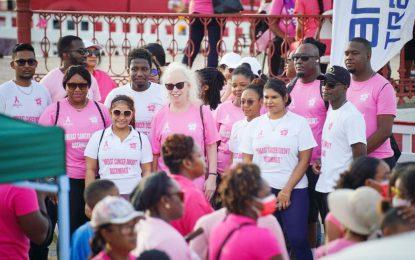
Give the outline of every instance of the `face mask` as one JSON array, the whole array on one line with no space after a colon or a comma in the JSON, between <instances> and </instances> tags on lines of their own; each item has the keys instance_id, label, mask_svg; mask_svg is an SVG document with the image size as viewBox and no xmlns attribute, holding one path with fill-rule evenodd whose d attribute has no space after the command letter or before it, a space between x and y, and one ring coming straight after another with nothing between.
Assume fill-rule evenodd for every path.
<instances>
[{"instance_id":1,"label":"face mask","mask_svg":"<svg viewBox=\"0 0 415 260\"><path fill-rule=\"evenodd\" d=\"M392 200L392 205L393 207L410 206L411 204L411 202L407 200L399 198L400 197L394 196Z\"/></svg>"},{"instance_id":2,"label":"face mask","mask_svg":"<svg viewBox=\"0 0 415 260\"><path fill-rule=\"evenodd\" d=\"M277 200L275 195L273 194L261 199L257 198L254 199L262 204L262 210L260 211L257 209L253 210L260 216L266 216L271 214L275 212L277 204Z\"/></svg>"}]
</instances>

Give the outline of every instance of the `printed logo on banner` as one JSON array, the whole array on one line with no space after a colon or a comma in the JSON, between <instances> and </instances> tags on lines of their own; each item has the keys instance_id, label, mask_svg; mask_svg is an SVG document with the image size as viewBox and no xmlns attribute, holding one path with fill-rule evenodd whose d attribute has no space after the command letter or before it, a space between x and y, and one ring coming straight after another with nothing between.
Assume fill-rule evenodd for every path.
<instances>
[{"instance_id":1,"label":"printed logo on banner","mask_svg":"<svg viewBox=\"0 0 415 260\"><path fill-rule=\"evenodd\" d=\"M35 101L38 106L41 106L42 104L42 98L36 98Z\"/></svg>"}]
</instances>

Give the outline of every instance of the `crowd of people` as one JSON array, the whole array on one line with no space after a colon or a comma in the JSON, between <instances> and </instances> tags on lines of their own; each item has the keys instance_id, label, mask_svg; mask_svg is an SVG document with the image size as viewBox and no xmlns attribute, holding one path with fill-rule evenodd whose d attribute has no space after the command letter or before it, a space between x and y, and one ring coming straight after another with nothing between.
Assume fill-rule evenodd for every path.
<instances>
[{"instance_id":1,"label":"crowd of people","mask_svg":"<svg viewBox=\"0 0 415 260\"><path fill-rule=\"evenodd\" d=\"M390 82L371 68L371 43L363 38L353 38L345 50L345 68L339 66L321 67L320 58L325 52L325 45L309 37L287 55L284 68L288 81L266 76L255 57L242 57L235 53L227 53L218 61L218 53L209 54L208 67L195 71L186 66L194 61L195 55L167 65L163 46L154 43L130 50L127 61L129 83L118 87L107 73L98 69L102 47L72 35L61 37L57 45L61 66L52 70L38 83L33 80L37 66L36 52L30 44L17 44L13 50L10 65L15 73L14 78L0 85L0 113L22 120L47 126L58 126L65 130L66 170L70 185L69 201L70 213L71 259L315 259L332 255L368 241L415 230L415 163L396 164L400 152L395 148L392 127L397 108L395 91ZM56 196L9 184L0 184L0 256L12 259L47 259L58 217ZM311 35L315 25L297 27L297 34ZM278 57L271 69L277 72L281 59L281 53ZM276 26L269 28L278 36L283 32ZM209 37L214 44L216 35L214 30ZM200 37L194 33L190 35L197 42ZM219 26L212 22L207 28ZM289 32L295 36L294 26ZM271 10L282 9L274 5ZM278 48L279 39L274 42Z\"/></svg>"}]
</instances>

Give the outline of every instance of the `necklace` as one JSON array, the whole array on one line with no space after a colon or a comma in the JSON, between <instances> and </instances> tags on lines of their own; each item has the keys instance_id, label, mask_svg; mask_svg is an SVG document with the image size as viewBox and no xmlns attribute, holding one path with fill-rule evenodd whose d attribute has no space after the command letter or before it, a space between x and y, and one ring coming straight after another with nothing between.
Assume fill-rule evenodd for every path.
<instances>
[{"instance_id":1,"label":"necklace","mask_svg":"<svg viewBox=\"0 0 415 260\"><path fill-rule=\"evenodd\" d=\"M29 92L27 94L24 90L23 92L23 88L28 88L26 87L22 87L18 85L14 82L17 89L22 93L26 95L31 95L33 91L33 84L31 84Z\"/></svg>"}]
</instances>

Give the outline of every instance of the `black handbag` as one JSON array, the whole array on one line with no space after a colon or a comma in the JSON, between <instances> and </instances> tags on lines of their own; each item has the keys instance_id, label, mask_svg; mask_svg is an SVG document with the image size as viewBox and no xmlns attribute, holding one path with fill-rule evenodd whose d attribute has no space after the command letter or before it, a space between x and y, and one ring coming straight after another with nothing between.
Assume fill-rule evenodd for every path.
<instances>
[{"instance_id":1,"label":"black handbag","mask_svg":"<svg viewBox=\"0 0 415 260\"><path fill-rule=\"evenodd\" d=\"M214 9L214 13L218 14L231 13L237 13L241 11L243 11L243 7L240 1L238 0L212 0L213 7Z\"/></svg>"}]
</instances>

